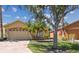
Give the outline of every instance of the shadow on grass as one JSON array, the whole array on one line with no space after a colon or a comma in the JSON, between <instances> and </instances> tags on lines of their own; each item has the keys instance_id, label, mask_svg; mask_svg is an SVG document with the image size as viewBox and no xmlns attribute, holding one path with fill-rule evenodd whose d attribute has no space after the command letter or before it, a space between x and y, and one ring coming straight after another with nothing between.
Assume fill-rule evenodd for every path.
<instances>
[{"instance_id":1,"label":"shadow on grass","mask_svg":"<svg viewBox=\"0 0 79 59\"><path fill-rule=\"evenodd\" d=\"M79 44L78 43L74 43L64 42L59 42L58 44L58 48L57 49L51 48L53 47L53 43L51 42L31 42L28 47L34 52L37 53L72 53L74 51L75 52L79 52Z\"/></svg>"},{"instance_id":2,"label":"shadow on grass","mask_svg":"<svg viewBox=\"0 0 79 59\"><path fill-rule=\"evenodd\" d=\"M68 50L69 49L75 50L79 50L79 44L77 43L72 43L64 42L66 43L61 42L63 43L59 43L59 48Z\"/></svg>"},{"instance_id":3,"label":"shadow on grass","mask_svg":"<svg viewBox=\"0 0 79 59\"><path fill-rule=\"evenodd\" d=\"M39 43L41 44L37 43L38 44L34 43L36 44L29 44L28 46L33 52L38 53L43 53L47 52L47 48L48 50L51 46L52 48L52 44L46 43Z\"/></svg>"},{"instance_id":4,"label":"shadow on grass","mask_svg":"<svg viewBox=\"0 0 79 59\"><path fill-rule=\"evenodd\" d=\"M53 49L52 48L53 52L58 53L64 53L62 52L67 53L79 52L79 44L77 43L73 43L65 42L61 42L59 43L58 44L58 48L57 49Z\"/></svg>"}]
</instances>

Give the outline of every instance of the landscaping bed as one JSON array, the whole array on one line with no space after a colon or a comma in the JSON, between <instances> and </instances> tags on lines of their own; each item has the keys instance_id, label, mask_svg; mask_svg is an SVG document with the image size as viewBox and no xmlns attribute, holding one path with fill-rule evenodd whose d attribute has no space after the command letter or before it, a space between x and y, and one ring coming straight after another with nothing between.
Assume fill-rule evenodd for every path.
<instances>
[{"instance_id":1,"label":"landscaping bed","mask_svg":"<svg viewBox=\"0 0 79 59\"><path fill-rule=\"evenodd\" d=\"M28 48L30 48L32 52L37 53L54 53L54 50L50 48L54 47L53 46L53 42L40 42L33 40L34 41L30 41L29 45L28 43ZM77 43L63 42L59 42L58 45L58 49L59 47L58 51L59 49L58 53L78 53L79 51L79 44Z\"/></svg>"}]
</instances>

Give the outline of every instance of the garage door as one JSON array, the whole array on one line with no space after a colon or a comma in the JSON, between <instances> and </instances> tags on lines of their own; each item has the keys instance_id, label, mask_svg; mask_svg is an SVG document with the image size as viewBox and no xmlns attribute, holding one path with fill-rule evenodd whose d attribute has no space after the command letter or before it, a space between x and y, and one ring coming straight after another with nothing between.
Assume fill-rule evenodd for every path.
<instances>
[{"instance_id":1,"label":"garage door","mask_svg":"<svg viewBox=\"0 0 79 59\"><path fill-rule=\"evenodd\" d=\"M31 39L32 38L29 32L27 31L9 31L8 34L8 39L11 40L24 40Z\"/></svg>"}]
</instances>

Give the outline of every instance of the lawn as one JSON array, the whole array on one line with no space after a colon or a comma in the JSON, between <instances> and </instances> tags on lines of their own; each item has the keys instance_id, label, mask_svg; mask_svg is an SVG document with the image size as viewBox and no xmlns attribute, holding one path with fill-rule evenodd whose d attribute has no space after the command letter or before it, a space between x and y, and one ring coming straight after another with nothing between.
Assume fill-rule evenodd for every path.
<instances>
[{"instance_id":1,"label":"lawn","mask_svg":"<svg viewBox=\"0 0 79 59\"><path fill-rule=\"evenodd\" d=\"M53 42L40 42L36 41L32 40L34 41L30 41L29 45L28 43L28 48L30 48L32 52L37 53L49 53L51 51L49 49L53 46ZM58 46L60 49L61 50L67 53L78 53L79 51L79 44L77 43L64 42L60 42L59 41ZM52 49L52 51L53 51L53 50ZM61 51L61 53L62 53L62 52Z\"/></svg>"}]
</instances>

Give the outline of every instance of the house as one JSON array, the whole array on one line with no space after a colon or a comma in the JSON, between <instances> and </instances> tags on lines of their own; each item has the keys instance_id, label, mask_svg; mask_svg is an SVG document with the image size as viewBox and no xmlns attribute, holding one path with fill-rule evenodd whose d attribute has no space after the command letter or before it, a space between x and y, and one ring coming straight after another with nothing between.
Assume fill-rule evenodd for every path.
<instances>
[{"instance_id":1,"label":"house","mask_svg":"<svg viewBox=\"0 0 79 59\"><path fill-rule=\"evenodd\" d=\"M27 25L23 22L18 20L16 21L15 21L9 24L4 25L4 29L5 35L3 36L6 36L8 40L20 40L31 39L32 37L29 31L27 29Z\"/></svg>"},{"instance_id":2,"label":"house","mask_svg":"<svg viewBox=\"0 0 79 59\"><path fill-rule=\"evenodd\" d=\"M67 34L68 38L69 39L73 39L78 40L79 38L79 20L75 22L70 24L62 29L64 29L64 33L65 31L68 35Z\"/></svg>"},{"instance_id":3,"label":"house","mask_svg":"<svg viewBox=\"0 0 79 59\"><path fill-rule=\"evenodd\" d=\"M58 29L58 34L57 32L58 36L59 41L60 40L64 38L65 39L71 39L69 40L73 39L78 40L79 38L79 21L75 21L77 22L74 22L66 26L61 29ZM50 32L50 37L53 38L54 38L54 32L52 32L54 31Z\"/></svg>"},{"instance_id":4,"label":"house","mask_svg":"<svg viewBox=\"0 0 79 59\"><path fill-rule=\"evenodd\" d=\"M27 24L19 20L15 21L11 23L7 24L3 26L3 36L8 38L6 39L9 40L24 40L27 39L25 40L29 39L33 39L33 38L32 34L28 31L28 27ZM45 31L40 31L39 36L39 37L44 38L48 38L49 34L48 28L47 27ZM1 30L0 33L1 34ZM35 33L34 34L35 36ZM2 35L0 35L0 36L1 36Z\"/></svg>"}]
</instances>

